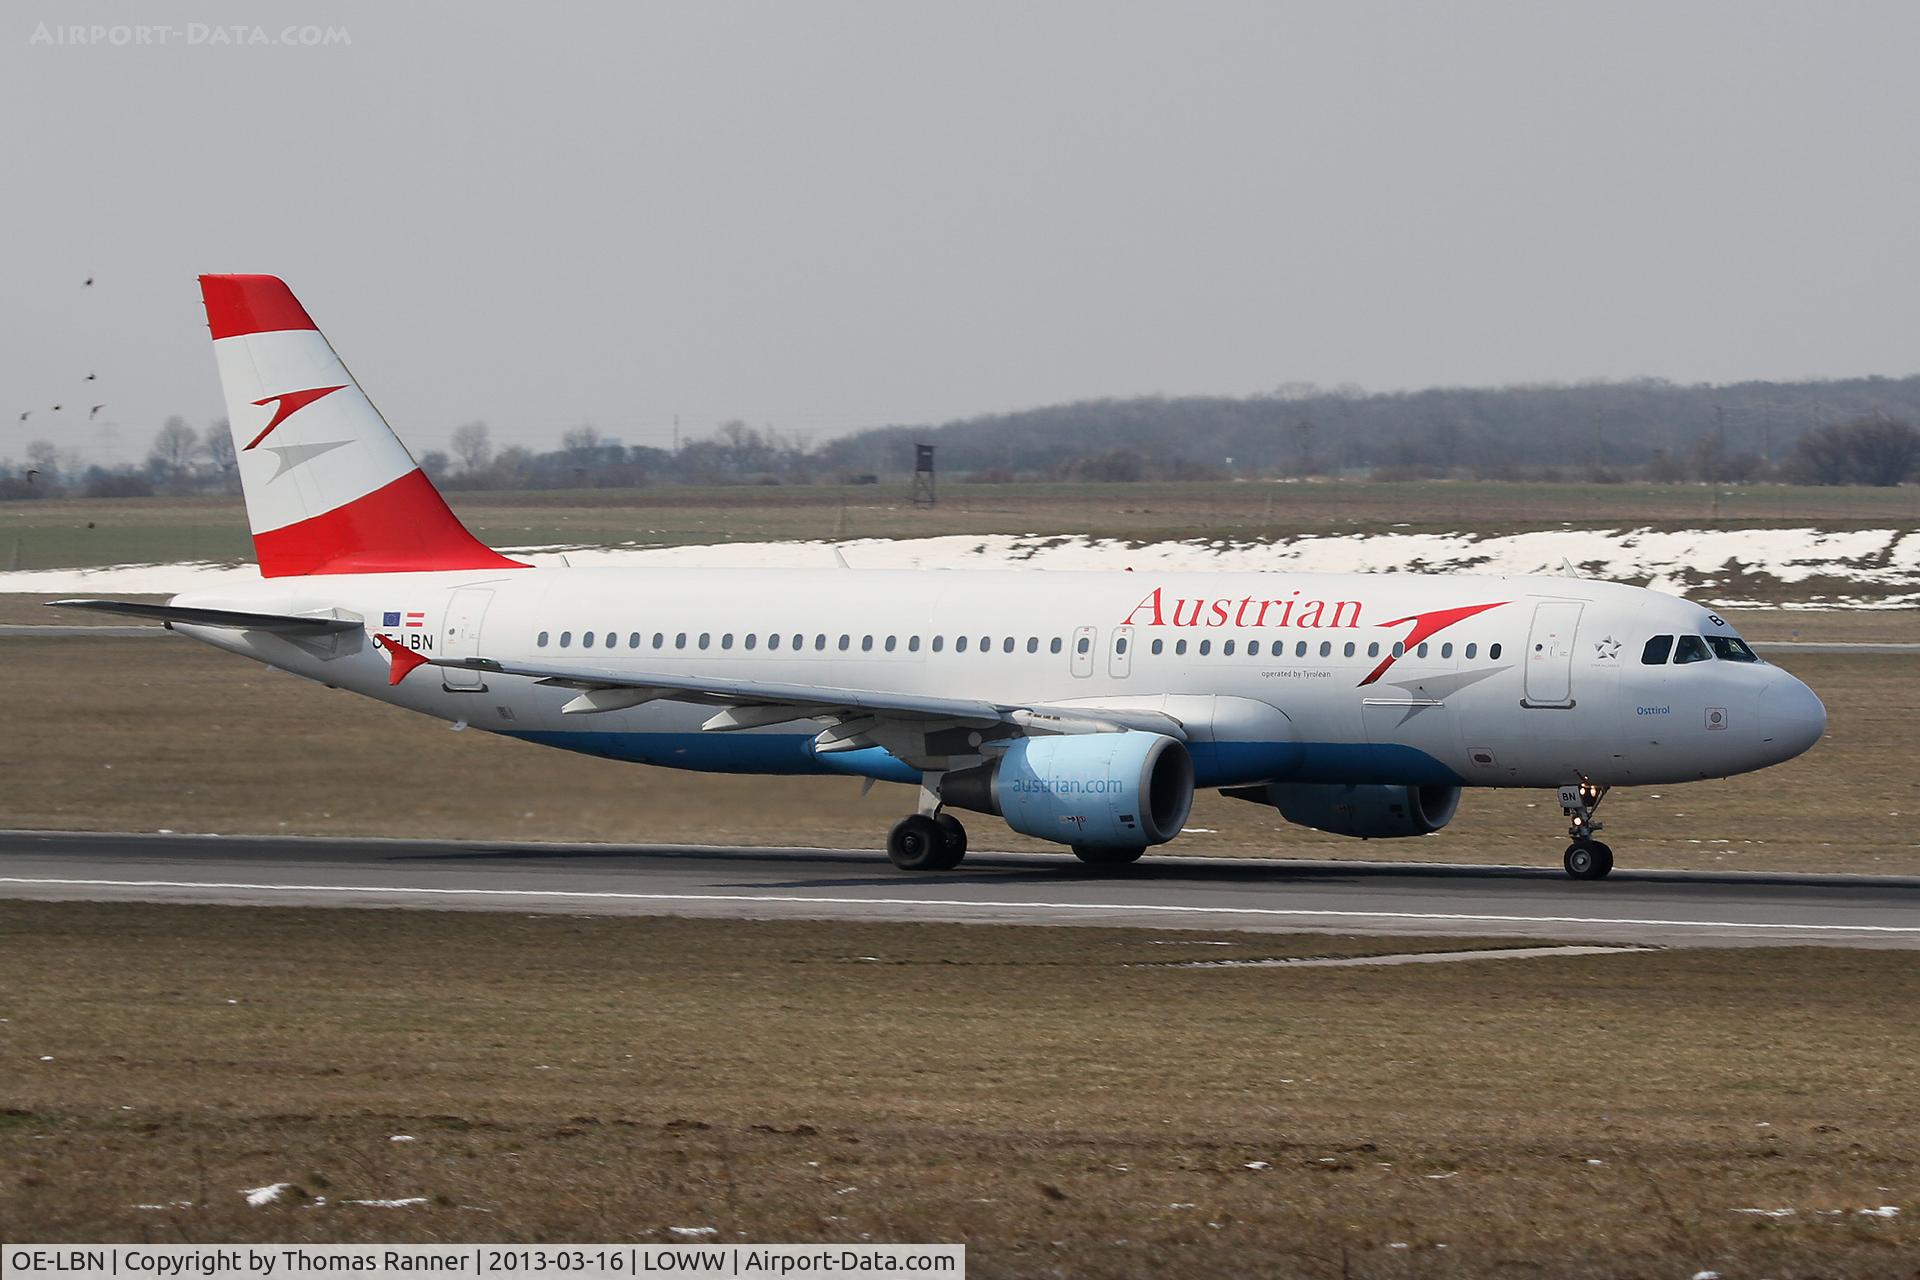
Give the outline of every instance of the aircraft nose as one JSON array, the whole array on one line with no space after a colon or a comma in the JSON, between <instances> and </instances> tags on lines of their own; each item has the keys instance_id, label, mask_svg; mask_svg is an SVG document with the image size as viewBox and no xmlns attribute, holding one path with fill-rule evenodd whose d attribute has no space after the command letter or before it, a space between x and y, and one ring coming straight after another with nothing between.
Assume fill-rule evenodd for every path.
<instances>
[{"instance_id":1,"label":"aircraft nose","mask_svg":"<svg viewBox=\"0 0 1920 1280\"><path fill-rule=\"evenodd\" d=\"M1770 731L1768 736L1777 753L1777 760L1784 761L1804 753L1823 738L1827 725L1827 711L1818 696L1803 682L1789 675L1783 675L1764 690L1763 703L1765 721Z\"/></svg>"}]
</instances>

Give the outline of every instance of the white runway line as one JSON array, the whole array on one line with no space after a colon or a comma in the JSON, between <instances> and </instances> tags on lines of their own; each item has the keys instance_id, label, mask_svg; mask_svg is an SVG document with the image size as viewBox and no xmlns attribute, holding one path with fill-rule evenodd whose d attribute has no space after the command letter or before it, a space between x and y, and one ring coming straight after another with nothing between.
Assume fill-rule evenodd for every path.
<instances>
[{"instance_id":1,"label":"white runway line","mask_svg":"<svg viewBox=\"0 0 1920 1280\"><path fill-rule=\"evenodd\" d=\"M874 907L899 906L1025 911L1123 912L1161 914L1233 915L1276 918L1431 921L1461 923L1603 925L1648 927L1905 935L1920 934L1920 926L1520 915L1387 911L1355 911L1129 903L1087 903L954 899L875 898L738 894L673 894L600 891L384 886L358 886L11 877L0 877L0 883L52 887L204 890L381 896L420 895L531 900L664 902L703 902Z\"/></svg>"},{"instance_id":2,"label":"white runway line","mask_svg":"<svg viewBox=\"0 0 1920 1280\"><path fill-rule=\"evenodd\" d=\"M1637 946L1598 946L1571 945L1348 957L1243 959L1211 961L1204 960L1137 964L1127 967L1171 969L1214 969L1381 966L1461 962L1497 959L1520 959L1652 953L1660 948Z\"/></svg>"}]
</instances>

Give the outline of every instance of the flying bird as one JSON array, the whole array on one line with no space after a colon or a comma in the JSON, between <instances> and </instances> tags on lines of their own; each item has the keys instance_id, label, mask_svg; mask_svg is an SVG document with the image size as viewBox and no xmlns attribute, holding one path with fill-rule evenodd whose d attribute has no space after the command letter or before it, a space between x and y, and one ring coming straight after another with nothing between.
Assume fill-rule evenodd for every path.
<instances>
[{"instance_id":1,"label":"flying bird","mask_svg":"<svg viewBox=\"0 0 1920 1280\"><path fill-rule=\"evenodd\" d=\"M24 411L19 416L19 421L24 422L28 420L32 411Z\"/></svg>"},{"instance_id":2,"label":"flying bird","mask_svg":"<svg viewBox=\"0 0 1920 1280\"><path fill-rule=\"evenodd\" d=\"M89 414L89 421L93 420L101 409L105 407L105 404L97 404L91 407Z\"/></svg>"},{"instance_id":3,"label":"flying bird","mask_svg":"<svg viewBox=\"0 0 1920 1280\"><path fill-rule=\"evenodd\" d=\"M83 281L83 287L91 287L94 283L94 277L90 275Z\"/></svg>"},{"instance_id":4,"label":"flying bird","mask_svg":"<svg viewBox=\"0 0 1920 1280\"><path fill-rule=\"evenodd\" d=\"M84 380L90 382L97 380L97 372L90 371L86 376Z\"/></svg>"},{"instance_id":5,"label":"flying bird","mask_svg":"<svg viewBox=\"0 0 1920 1280\"><path fill-rule=\"evenodd\" d=\"M50 407L52 411L60 411L64 408L62 404L56 404Z\"/></svg>"}]
</instances>

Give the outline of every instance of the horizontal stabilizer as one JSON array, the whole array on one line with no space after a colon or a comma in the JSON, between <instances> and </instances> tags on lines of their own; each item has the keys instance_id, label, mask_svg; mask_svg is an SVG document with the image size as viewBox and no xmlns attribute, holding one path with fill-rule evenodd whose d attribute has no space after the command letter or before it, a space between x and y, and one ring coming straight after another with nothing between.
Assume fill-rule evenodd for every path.
<instances>
[{"instance_id":1,"label":"horizontal stabilizer","mask_svg":"<svg viewBox=\"0 0 1920 1280\"><path fill-rule=\"evenodd\" d=\"M363 629L363 621L326 616L274 614L107 600L67 599L49 602L49 607L78 609L154 620L164 623L261 631L284 635L315 636Z\"/></svg>"}]
</instances>

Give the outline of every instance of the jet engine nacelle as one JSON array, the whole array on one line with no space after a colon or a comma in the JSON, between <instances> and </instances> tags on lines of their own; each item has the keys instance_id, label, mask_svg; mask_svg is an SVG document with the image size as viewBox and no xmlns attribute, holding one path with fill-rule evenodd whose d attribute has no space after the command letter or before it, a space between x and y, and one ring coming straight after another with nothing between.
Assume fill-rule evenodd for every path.
<instances>
[{"instance_id":1,"label":"jet engine nacelle","mask_svg":"<svg viewBox=\"0 0 1920 1280\"><path fill-rule=\"evenodd\" d=\"M1138 731L1020 738L994 763L946 775L940 793L946 805L1000 815L1014 831L1058 843L1096 847L1135 848L1164 843L1179 833L1190 811L1194 793L1194 766L1185 745L1172 737Z\"/></svg>"},{"instance_id":2,"label":"jet engine nacelle","mask_svg":"<svg viewBox=\"0 0 1920 1280\"><path fill-rule=\"evenodd\" d=\"M1462 795L1460 786L1407 786L1372 784L1307 784L1277 783L1258 788L1236 789L1228 794L1272 804L1291 823L1339 835L1363 838L1393 838L1431 834L1447 825L1456 813Z\"/></svg>"}]
</instances>

